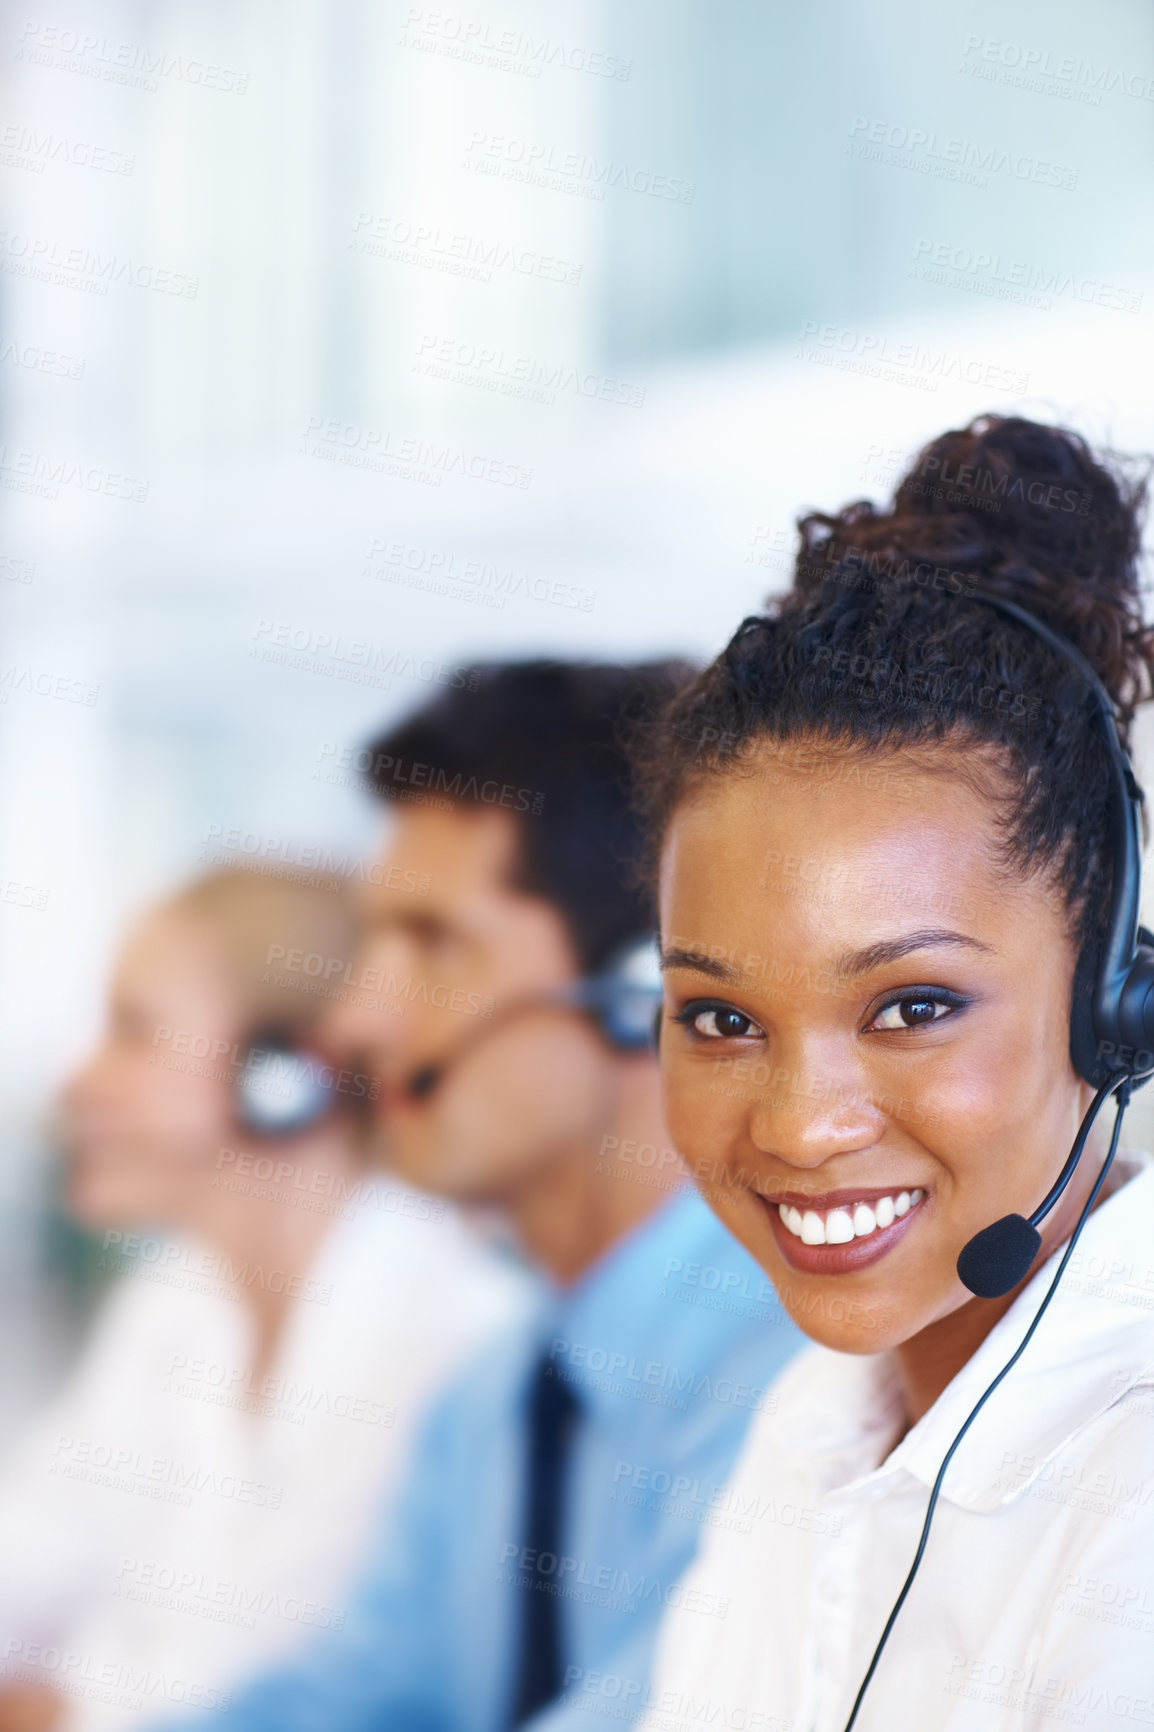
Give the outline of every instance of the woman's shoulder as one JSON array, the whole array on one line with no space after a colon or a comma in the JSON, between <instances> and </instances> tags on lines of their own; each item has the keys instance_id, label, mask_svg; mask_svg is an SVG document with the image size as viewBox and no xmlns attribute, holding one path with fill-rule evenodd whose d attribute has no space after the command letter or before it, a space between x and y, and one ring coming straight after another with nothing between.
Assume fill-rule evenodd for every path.
<instances>
[{"instance_id":1,"label":"woman's shoulder","mask_svg":"<svg viewBox=\"0 0 1154 1732\"><path fill-rule=\"evenodd\" d=\"M800 1475L807 1475L818 1459L876 1453L882 1442L891 1441L901 1416L901 1404L892 1362L887 1355L850 1355L812 1343L795 1355L773 1382L751 1426L734 1477L754 1482L791 1472L791 1463Z\"/></svg>"}]
</instances>

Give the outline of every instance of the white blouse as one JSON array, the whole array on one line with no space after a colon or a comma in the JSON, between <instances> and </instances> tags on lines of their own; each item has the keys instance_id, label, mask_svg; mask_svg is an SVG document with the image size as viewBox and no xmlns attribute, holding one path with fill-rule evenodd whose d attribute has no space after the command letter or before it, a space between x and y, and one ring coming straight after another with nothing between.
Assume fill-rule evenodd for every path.
<instances>
[{"instance_id":1,"label":"white blouse","mask_svg":"<svg viewBox=\"0 0 1154 1732\"><path fill-rule=\"evenodd\" d=\"M529 1282L489 1251L446 1204L381 1176L364 1181L300 1284L275 1361L266 1374L252 1377L253 1320L232 1279L274 1282L275 1268L229 1271L224 1258L201 1244L146 1240L107 1304L76 1373L0 1474L0 1668L9 1679L52 1684L67 1698L66 1732L112 1732L165 1720L187 1708L220 1708L230 1687L273 1657L344 1621L351 1585L404 1471L428 1402L485 1335L519 1315L529 1299Z\"/></svg>"},{"instance_id":2,"label":"white blouse","mask_svg":"<svg viewBox=\"0 0 1154 1732\"><path fill-rule=\"evenodd\" d=\"M1143 1158L1118 1157L1130 1180L1092 1213L1057 1293L1023 1357L977 1418L948 1470L922 1564L862 1705L854 1732L1015 1732L1070 1724L1100 1732L1154 1725L1154 1171ZM840 1732L916 1548L930 1488L953 1436L978 1398L1019 1343L1056 1269L1057 1255L1043 1267L928 1413L902 1438L899 1396L889 1356L854 1357L815 1346L790 1365L776 1386L773 1410L757 1417L725 1500L709 1516L700 1552L679 1604L663 1623L653 1682L600 1678L572 1682L571 1693L602 1714L648 1705L644 1732ZM695 1615L692 1606L727 1600L724 1617Z\"/></svg>"}]
</instances>

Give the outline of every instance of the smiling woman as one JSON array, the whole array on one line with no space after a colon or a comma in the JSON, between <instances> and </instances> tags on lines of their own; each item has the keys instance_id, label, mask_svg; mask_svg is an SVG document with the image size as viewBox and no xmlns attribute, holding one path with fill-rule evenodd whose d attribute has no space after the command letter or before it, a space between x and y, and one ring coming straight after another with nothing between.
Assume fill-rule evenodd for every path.
<instances>
[{"instance_id":1,"label":"smiling woman","mask_svg":"<svg viewBox=\"0 0 1154 1732\"><path fill-rule=\"evenodd\" d=\"M918 1545L927 1497L953 1438L1037 1319L1063 1248L1090 1207L1076 1262L1017 1368L978 1418L943 1481L937 1526L890 1655L861 1707L860 1727L1027 1727L1046 1700L1141 1681L1143 1645L1127 1623L1087 1622L1077 1598L1083 1575L1125 1583L1149 1574L1154 1487L1144 1482L1154 1407L1154 1326L1149 1309L1154 1173L1123 1157L1096 1195L1106 1150L1094 1142L1042 1226L1034 1268L999 1298L976 1298L958 1278L958 1254L997 1218L1035 1212L1062 1170L1096 1090L1071 1057L1071 1027L1083 1028L1109 924L1115 865L1109 745L1086 673L1000 602L1015 604L1083 655L1110 695L1124 746L1135 704L1151 692L1152 635L1141 619L1137 570L1142 483L1064 430L990 416L934 442L915 462L887 512L862 504L804 520L794 589L739 629L724 654L672 703L639 752L656 839L666 987L662 1056L672 1136L716 1212L763 1265L795 1320L821 1345L787 1372L737 1474L739 1493L817 1512L807 1531L764 1540L719 1533L706 1547L698 1569L734 1601L724 1632L708 1636L675 1614L663 1648L665 1694L708 1690L804 1732L841 1727ZM1123 1476L1145 1488L1134 1509L1093 1504L1073 1489ZM981 1683L996 1662L1018 1685L998 1699ZM981 1573L980 1598L959 1585Z\"/></svg>"}]
</instances>

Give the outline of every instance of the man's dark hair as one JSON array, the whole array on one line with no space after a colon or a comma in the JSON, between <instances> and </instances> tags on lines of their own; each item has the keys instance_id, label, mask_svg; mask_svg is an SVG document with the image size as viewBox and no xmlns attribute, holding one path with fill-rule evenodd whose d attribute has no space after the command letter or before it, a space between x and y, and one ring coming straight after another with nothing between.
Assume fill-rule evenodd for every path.
<instances>
[{"instance_id":1,"label":"man's dark hair","mask_svg":"<svg viewBox=\"0 0 1154 1732\"><path fill-rule=\"evenodd\" d=\"M520 827L520 847L514 885L554 904L569 926L583 973L597 971L624 942L653 928L652 900L642 880L643 827L633 801L625 740L693 675L688 664L670 660L630 666L534 661L483 665L468 688L452 688L373 742L366 773L373 790L386 800L446 808L508 809Z\"/></svg>"}]
</instances>

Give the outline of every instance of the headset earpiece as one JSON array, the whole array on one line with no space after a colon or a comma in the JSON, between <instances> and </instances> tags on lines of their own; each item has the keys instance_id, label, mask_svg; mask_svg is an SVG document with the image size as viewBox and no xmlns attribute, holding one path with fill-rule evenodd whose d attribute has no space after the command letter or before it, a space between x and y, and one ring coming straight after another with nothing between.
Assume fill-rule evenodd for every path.
<instances>
[{"instance_id":1,"label":"headset earpiece","mask_svg":"<svg viewBox=\"0 0 1154 1732\"><path fill-rule=\"evenodd\" d=\"M592 1014L609 1042L622 1052L651 1050L655 1043L655 1018L659 1027L663 996L659 956L655 940L648 936L630 941L617 952L603 970L579 984L574 999Z\"/></svg>"},{"instance_id":2,"label":"headset earpiece","mask_svg":"<svg viewBox=\"0 0 1154 1732\"><path fill-rule=\"evenodd\" d=\"M237 1076L235 1095L237 1121L251 1135L271 1138L295 1136L319 1123L332 1109L334 1102L333 1067L282 1029L270 1028L256 1032L251 1038Z\"/></svg>"},{"instance_id":3,"label":"headset earpiece","mask_svg":"<svg viewBox=\"0 0 1154 1732\"><path fill-rule=\"evenodd\" d=\"M1076 1072L1098 1089L1115 1077L1119 1080L1129 1071L1134 1089L1145 1084L1154 1072L1154 934L1139 926L1134 957L1116 997L1117 1015L1106 1028L1100 1030L1095 1021L1095 990L1101 976L1101 949L1096 950L1088 967L1078 969L1071 1011L1071 1057Z\"/></svg>"}]
</instances>

